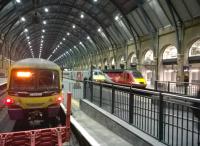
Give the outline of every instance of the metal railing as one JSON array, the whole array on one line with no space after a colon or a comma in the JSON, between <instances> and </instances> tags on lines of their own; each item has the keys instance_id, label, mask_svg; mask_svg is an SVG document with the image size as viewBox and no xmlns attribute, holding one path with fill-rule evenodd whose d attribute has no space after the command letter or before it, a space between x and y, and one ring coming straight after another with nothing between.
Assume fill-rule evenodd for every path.
<instances>
[{"instance_id":1,"label":"metal railing","mask_svg":"<svg viewBox=\"0 0 200 146\"><path fill-rule=\"evenodd\" d=\"M102 83L97 83L88 81L84 81L84 90L83 97L88 100L130 124L155 138L164 143L168 145L177 146L199 146L200 136L200 99L196 99L188 97L164 93L145 90L128 87L113 85Z\"/></svg>"},{"instance_id":2,"label":"metal railing","mask_svg":"<svg viewBox=\"0 0 200 146\"><path fill-rule=\"evenodd\" d=\"M197 93L200 89L200 83L193 83L183 82L179 82L163 81L155 81L155 90L167 92L171 93L175 93L184 95L193 96L195 97L197 94Z\"/></svg>"}]
</instances>

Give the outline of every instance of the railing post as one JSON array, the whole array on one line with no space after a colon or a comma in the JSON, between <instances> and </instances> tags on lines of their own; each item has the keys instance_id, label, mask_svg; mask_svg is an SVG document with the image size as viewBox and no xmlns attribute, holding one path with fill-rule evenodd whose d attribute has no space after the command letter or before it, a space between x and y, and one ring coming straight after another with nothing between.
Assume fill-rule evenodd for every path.
<instances>
[{"instance_id":1,"label":"railing post","mask_svg":"<svg viewBox=\"0 0 200 146\"><path fill-rule=\"evenodd\" d=\"M83 90L83 98L86 99L86 87L87 81L85 80L82 82L84 83Z\"/></svg>"},{"instance_id":2,"label":"railing post","mask_svg":"<svg viewBox=\"0 0 200 146\"><path fill-rule=\"evenodd\" d=\"M100 105L98 106L102 107L102 84L100 84Z\"/></svg>"},{"instance_id":3,"label":"railing post","mask_svg":"<svg viewBox=\"0 0 200 146\"><path fill-rule=\"evenodd\" d=\"M154 88L156 91L157 89L157 85L158 81L156 80L155 79Z\"/></svg>"},{"instance_id":4,"label":"railing post","mask_svg":"<svg viewBox=\"0 0 200 146\"><path fill-rule=\"evenodd\" d=\"M168 80L167 85L167 91L170 92L170 82Z\"/></svg>"},{"instance_id":5,"label":"railing post","mask_svg":"<svg viewBox=\"0 0 200 146\"><path fill-rule=\"evenodd\" d=\"M134 98L133 100L134 97L133 92L132 94L130 89L129 100L129 123L132 124L133 122L133 112Z\"/></svg>"},{"instance_id":6,"label":"railing post","mask_svg":"<svg viewBox=\"0 0 200 146\"><path fill-rule=\"evenodd\" d=\"M186 96L188 92L188 83L184 82L184 92Z\"/></svg>"},{"instance_id":7,"label":"railing post","mask_svg":"<svg viewBox=\"0 0 200 146\"><path fill-rule=\"evenodd\" d=\"M67 98L66 102L67 100L66 107L67 105L66 110L67 108L66 115L66 127L68 131L70 128L70 122L71 108L71 98L72 94L73 93L69 92L67 94Z\"/></svg>"},{"instance_id":8,"label":"railing post","mask_svg":"<svg viewBox=\"0 0 200 146\"><path fill-rule=\"evenodd\" d=\"M111 113L113 114L114 113L114 109L115 99L115 90L113 84L112 87L112 101L111 105L112 103Z\"/></svg>"},{"instance_id":9,"label":"railing post","mask_svg":"<svg viewBox=\"0 0 200 146\"><path fill-rule=\"evenodd\" d=\"M159 128L158 126L159 130L159 136L158 134L159 138L158 136L160 142L161 141L163 140L163 107L164 109L163 105L164 107L163 101L163 97L162 93L160 93L159 98L159 108L158 106L159 110L159 124L158 122L159 126L158 124Z\"/></svg>"},{"instance_id":10,"label":"railing post","mask_svg":"<svg viewBox=\"0 0 200 146\"><path fill-rule=\"evenodd\" d=\"M91 98L91 102L93 102L93 81L90 81L90 88Z\"/></svg>"}]
</instances>

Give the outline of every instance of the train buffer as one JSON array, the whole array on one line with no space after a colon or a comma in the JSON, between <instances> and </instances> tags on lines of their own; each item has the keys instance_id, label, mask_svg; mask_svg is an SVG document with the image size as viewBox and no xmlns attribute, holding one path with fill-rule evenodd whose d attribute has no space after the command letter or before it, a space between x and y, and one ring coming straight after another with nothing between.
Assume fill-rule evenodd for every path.
<instances>
[{"instance_id":1,"label":"train buffer","mask_svg":"<svg viewBox=\"0 0 200 146\"><path fill-rule=\"evenodd\" d=\"M67 93L67 104L66 110L67 108L66 121L66 126L51 128L40 129L34 130L24 131L14 132L0 133L0 146L43 146L52 146L56 145L59 146L63 146L64 141L65 142L69 142L70 138L70 122L71 104L71 93Z\"/></svg>"}]
</instances>

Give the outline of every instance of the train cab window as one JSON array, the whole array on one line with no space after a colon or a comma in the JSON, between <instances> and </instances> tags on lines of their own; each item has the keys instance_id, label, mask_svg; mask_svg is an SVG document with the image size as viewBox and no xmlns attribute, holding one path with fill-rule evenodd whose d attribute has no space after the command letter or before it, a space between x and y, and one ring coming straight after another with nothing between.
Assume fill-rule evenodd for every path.
<instances>
[{"instance_id":1,"label":"train cab window","mask_svg":"<svg viewBox=\"0 0 200 146\"><path fill-rule=\"evenodd\" d=\"M59 88L59 74L57 71L49 70L31 70L25 71L17 70L13 70L11 74L11 80L9 90L20 91L39 91L54 90L58 90Z\"/></svg>"},{"instance_id":2,"label":"train cab window","mask_svg":"<svg viewBox=\"0 0 200 146\"><path fill-rule=\"evenodd\" d=\"M11 79L10 88L12 90L24 91L25 90L32 90L36 87L32 86L35 84L35 73L30 71L23 71L17 70L13 70L11 75Z\"/></svg>"},{"instance_id":3,"label":"train cab window","mask_svg":"<svg viewBox=\"0 0 200 146\"><path fill-rule=\"evenodd\" d=\"M132 73L135 78L143 78L142 74L138 71L133 71Z\"/></svg>"},{"instance_id":4,"label":"train cab window","mask_svg":"<svg viewBox=\"0 0 200 146\"><path fill-rule=\"evenodd\" d=\"M38 79L38 87L40 87L40 89L47 89L45 90L54 89L58 89L59 85L59 79L58 72L49 70L41 70L40 72L39 70Z\"/></svg>"}]
</instances>

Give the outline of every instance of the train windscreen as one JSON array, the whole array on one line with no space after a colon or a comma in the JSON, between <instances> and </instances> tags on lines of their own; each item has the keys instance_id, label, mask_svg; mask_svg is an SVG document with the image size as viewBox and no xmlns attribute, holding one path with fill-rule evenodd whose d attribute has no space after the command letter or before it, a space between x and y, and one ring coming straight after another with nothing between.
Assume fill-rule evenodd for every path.
<instances>
[{"instance_id":1,"label":"train windscreen","mask_svg":"<svg viewBox=\"0 0 200 146\"><path fill-rule=\"evenodd\" d=\"M57 71L51 70L13 70L11 74L11 78L9 90L20 91L46 91L59 90L59 74Z\"/></svg>"},{"instance_id":2,"label":"train windscreen","mask_svg":"<svg viewBox=\"0 0 200 146\"><path fill-rule=\"evenodd\" d=\"M132 73L135 78L143 78L142 74L138 71L133 71Z\"/></svg>"}]
</instances>

